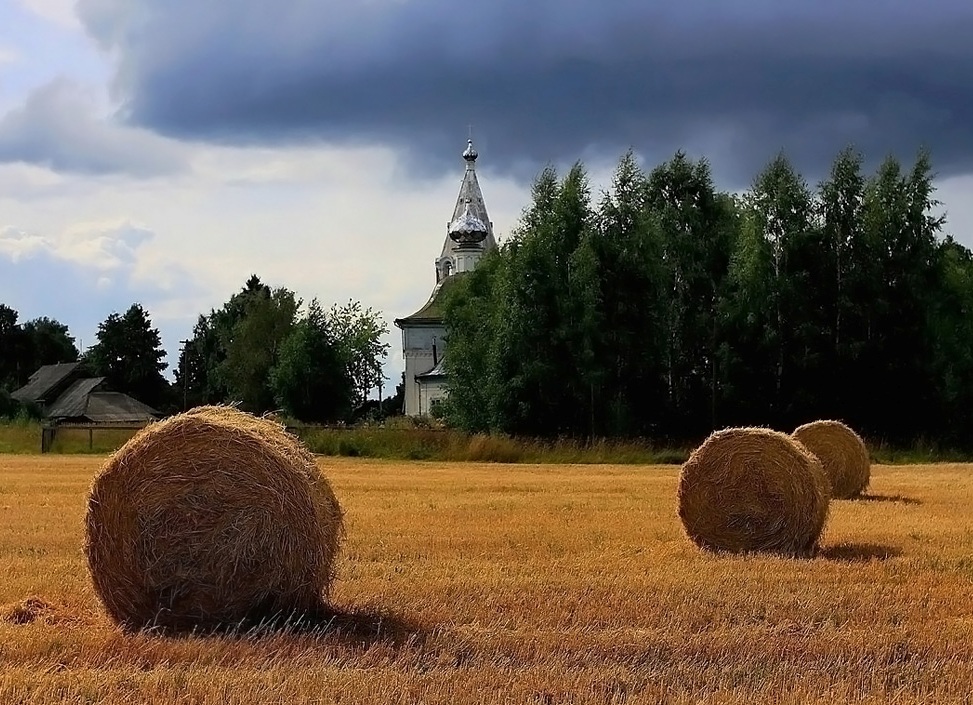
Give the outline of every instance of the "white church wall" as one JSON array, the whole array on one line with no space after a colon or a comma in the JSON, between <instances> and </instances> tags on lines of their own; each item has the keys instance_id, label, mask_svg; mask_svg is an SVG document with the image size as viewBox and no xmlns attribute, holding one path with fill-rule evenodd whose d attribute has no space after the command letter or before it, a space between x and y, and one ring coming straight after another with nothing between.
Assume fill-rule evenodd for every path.
<instances>
[{"instance_id":1,"label":"white church wall","mask_svg":"<svg viewBox=\"0 0 973 705\"><path fill-rule=\"evenodd\" d=\"M441 326L405 326L403 330L403 353L405 364L405 414L412 416L428 413L428 402L422 407L419 396L419 386L415 378L433 368L445 351L445 329ZM434 339L436 343L436 355L433 354L433 343Z\"/></svg>"},{"instance_id":2,"label":"white church wall","mask_svg":"<svg viewBox=\"0 0 973 705\"><path fill-rule=\"evenodd\" d=\"M417 391L418 403L417 414L425 416L431 415L433 406L444 399L446 395L445 380L438 380L434 381L427 381L417 386Z\"/></svg>"}]
</instances>

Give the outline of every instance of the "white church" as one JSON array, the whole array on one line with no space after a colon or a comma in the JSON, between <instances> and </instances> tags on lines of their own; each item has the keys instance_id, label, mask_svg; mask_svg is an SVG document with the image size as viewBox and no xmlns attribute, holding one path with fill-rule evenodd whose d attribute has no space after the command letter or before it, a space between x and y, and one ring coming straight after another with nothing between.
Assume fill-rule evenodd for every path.
<instances>
[{"instance_id":1,"label":"white church","mask_svg":"<svg viewBox=\"0 0 973 705\"><path fill-rule=\"evenodd\" d=\"M451 220L447 223L445 239L440 256L435 260L436 282L428 301L412 315L393 321L402 330L403 354L405 365L404 413L409 416L428 416L434 407L445 395L446 375L443 368L443 360L446 353L445 330L442 311L444 293L459 276L474 269L485 253L497 247L492 224L487 213L474 166L478 156L471 139L462 155L466 164L465 171Z\"/></svg>"}]
</instances>

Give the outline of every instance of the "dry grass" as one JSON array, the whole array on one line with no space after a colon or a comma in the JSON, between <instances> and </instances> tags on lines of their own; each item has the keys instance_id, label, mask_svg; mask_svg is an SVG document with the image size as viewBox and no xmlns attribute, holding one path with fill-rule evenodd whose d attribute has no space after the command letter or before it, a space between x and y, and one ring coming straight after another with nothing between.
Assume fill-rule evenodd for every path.
<instances>
[{"instance_id":1,"label":"dry grass","mask_svg":"<svg viewBox=\"0 0 973 705\"><path fill-rule=\"evenodd\" d=\"M813 560L713 556L686 540L676 513L677 467L584 467L323 461L347 516L347 537L333 598L342 609L329 628L307 633L169 638L151 634L123 635L101 614L87 577L81 548L85 493L101 458L0 456L0 606L34 597L40 617L26 623L0 623L0 703L178 702L183 703L777 703L969 703L973 674L973 466L873 467L870 499L833 504L821 555Z\"/></svg>"}]
</instances>

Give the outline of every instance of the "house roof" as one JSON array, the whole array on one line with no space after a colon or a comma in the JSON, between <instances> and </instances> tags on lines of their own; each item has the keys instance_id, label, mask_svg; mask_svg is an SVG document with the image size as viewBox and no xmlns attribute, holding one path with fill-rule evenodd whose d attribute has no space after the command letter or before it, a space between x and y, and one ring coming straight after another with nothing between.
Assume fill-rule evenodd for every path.
<instances>
[{"instance_id":1,"label":"house roof","mask_svg":"<svg viewBox=\"0 0 973 705\"><path fill-rule=\"evenodd\" d=\"M417 311L409 316L394 321L396 326L402 327L401 323L412 324L442 324L444 313L444 303L447 293L464 273L459 273L444 278L435 287L428 301Z\"/></svg>"},{"instance_id":2,"label":"house roof","mask_svg":"<svg viewBox=\"0 0 973 705\"><path fill-rule=\"evenodd\" d=\"M54 400L48 398L54 390L66 380L78 368L79 362L63 363L43 366L30 376L28 384L10 394L13 398L23 402L49 402Z\"/></svg>"},{"instance_id":3,"label":"house roof","mask_svg":"<svg viewBox=\"0 0 973 705\"><path fill-rule=\"evenodd\" d=\"M87 408L89 395L104 381L104 377L78 379L48 408L47 413L48 418L74 418L84 416Z\"/></svg>"},{"instance_id":4,"label":"house roof","mask_svg":"<svg viewBox=\"0 0 973 705\"><path fill-rule=\"evenodd\" d=\"M93 422L103 423L149 422L161 417L161 413L145 404L125 394L114 392L93 392L88 397L88 404L84 416Z\"/></svg>"}]
</instances>

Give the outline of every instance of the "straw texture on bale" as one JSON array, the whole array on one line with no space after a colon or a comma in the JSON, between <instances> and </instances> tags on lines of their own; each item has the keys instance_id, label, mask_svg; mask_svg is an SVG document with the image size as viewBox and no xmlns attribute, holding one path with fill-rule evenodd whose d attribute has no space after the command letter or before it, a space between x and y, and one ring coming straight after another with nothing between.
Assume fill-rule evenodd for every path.
<instances>
[{"instance_id":1,"label":"straw texture on bale","mask_svg":"<svg viewBox=\"0 0 973 705\"><path fill-rule=\"evenodd\" d=\"M842 499L852 498L861 495L867 487L870 479L870 459L864 442L855 431L840 421L828 420L820 420L800 426L791 434L819 458L830 480L832 497Z\"/></svg>"},{"instance_id":2,"label":"straw texture on bale","mask_svg":"<svg viewBox=\"0 0 973 705\"><path fill-rule=\"evenodd\" d=\"M679 515L689 538L699 546L709 550L736 552L764 551L789 555L809 555L815 552L828 513L829 493L827 479L819 460L799 443L786 434L762 428L733 428L712 433L692 454L682 468L678 491Z\"/></svg>"},{"instance_id":3,"label":"straw texture on bale","mask_svg":"<svg viewBox=\"0 0 973 705\"><path fill-rule=\"evenodd\" d=\"M146 427L107 460L91 487L86 518L85 550L95 589L110 616L124 628L137 629L153 626L176 629L209 628L320 611L329 591L342 532L341 509L329 483L318 469L313 455L280 425L227 407L201 407Z\"/></svg>"}]
</instances>

